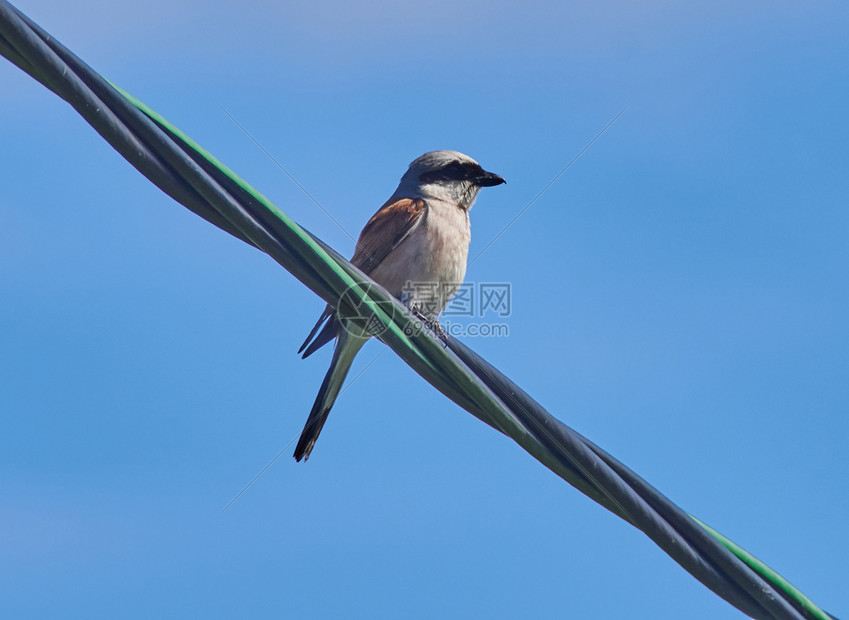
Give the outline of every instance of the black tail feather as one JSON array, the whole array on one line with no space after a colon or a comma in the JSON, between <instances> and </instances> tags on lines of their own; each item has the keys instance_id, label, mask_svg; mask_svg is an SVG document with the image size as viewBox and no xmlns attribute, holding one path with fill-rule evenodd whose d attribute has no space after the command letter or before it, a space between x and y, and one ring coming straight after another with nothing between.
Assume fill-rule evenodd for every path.
<instances>
[{"instance_id":1,"label":"black tail feather","mask_svg":"<svg viewBox=\"0 0 849 620\"><path fill-rule=\"evenodd\" d=\"M303 351L314 337L322 325L333 315L335 311L333 307L328 304L320 316L317 322L301 346L298 351L299 354ZM308 353L303 356L305 358L310 354Z\"/></svg>"},{"instance_id":2,"label":"black tail feather","mask_svg":"<svg viewBox=\"0 0 849 620\"><path fill-rule=\"evenodd\" d=\"M303 353L302 358L305 359L329 342L336 338L340 331L344 331L337 317L333 316L325 323L323 328L309 345Z\"/></svg>"},{"instance_id":3,"label":"black tail feather","mask_svg":"<svg viewBox=\"0 0 849 620\"><path fill-rule=\"evenodd\" d=\"M366 340L353 335L338 325L334 335L338 336L331 363L322 383L315 401L299 440L294 453L295 460L299 461L308 459L314 447L315 443L340 392L355 356ZM322 332L326 331L333 324L328 324Z\"/></svg>"}]
</instances>

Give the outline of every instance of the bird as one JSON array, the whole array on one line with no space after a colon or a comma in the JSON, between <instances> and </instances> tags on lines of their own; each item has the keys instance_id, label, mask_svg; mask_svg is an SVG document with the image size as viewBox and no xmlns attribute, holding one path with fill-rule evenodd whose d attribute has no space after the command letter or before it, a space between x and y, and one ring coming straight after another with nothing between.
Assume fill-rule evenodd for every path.
<instances>
[{"instance_id":1,"label":"bird","mask_svg":"<svg viewBox=\"0 0 849 620\"><path fill-rule=\"evenodd\" d=\"M367 222L359 236L351 262L427 322L434 323L464 279L471 236L469 214L481 188L495 186L506 182L500 175L485 170L471 157L452 150L438 150L425 153L411 162L392 195ZM331 361L294 452L295 461L308 460L355 357L370 335L362 326L338 315L335 307L329 303L298 352L306 358L332 340L336 341Z\"/></svg>"}]
</instances>

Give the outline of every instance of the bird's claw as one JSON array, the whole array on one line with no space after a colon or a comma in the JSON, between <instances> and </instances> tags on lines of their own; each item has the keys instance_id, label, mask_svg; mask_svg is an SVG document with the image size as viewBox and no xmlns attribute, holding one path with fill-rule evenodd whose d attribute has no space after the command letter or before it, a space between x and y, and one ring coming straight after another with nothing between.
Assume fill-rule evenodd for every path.
<instances>
[{"instance_id":1,"label":"bird's claw","mask_svg":"<svg viewBox=\"0 0 849 620\"><path fill-rule=\"evenodd\" d=\"M446 342L447 335L439 321L435 318L432 319L424 315L419 309L420 308L414 306L411 309L412 314L419 320L421 324L428 328L431 332L441 340Z\"/></svg>"}]
</instances>

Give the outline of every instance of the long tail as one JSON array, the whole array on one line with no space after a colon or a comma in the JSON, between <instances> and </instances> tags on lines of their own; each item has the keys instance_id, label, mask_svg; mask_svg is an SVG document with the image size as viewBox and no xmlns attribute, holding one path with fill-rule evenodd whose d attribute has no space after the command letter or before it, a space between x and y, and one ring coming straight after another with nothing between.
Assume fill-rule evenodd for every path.
<instances>
[{"instance_id":1,"label":"long tail","mask_svg":"<svg viewBox=\"0 0 849 620\"><path fill-rule=\"evenodd\" d=\"M323 381L313 406L294 452L294 458L299 461L308 459L318 437L326 421L330 411L343 385L355 356L366 341L349 333L344 327L339 326L337 339L330 367Z\"/></svg>"}]
</instances>

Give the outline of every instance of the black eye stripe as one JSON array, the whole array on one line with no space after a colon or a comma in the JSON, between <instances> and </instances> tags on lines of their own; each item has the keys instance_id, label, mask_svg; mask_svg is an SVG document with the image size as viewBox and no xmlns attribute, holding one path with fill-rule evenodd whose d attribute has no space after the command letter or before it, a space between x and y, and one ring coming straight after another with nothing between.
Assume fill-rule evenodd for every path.
<instances>
[{"instance_id":1,"label":"black eye stripe","mask_svg":"<svg viewBox=\"0 0 849 620\"><path fill-rule=\"evenodd\" d=\"M442 183L479 178L483 173L482 168L477 163L463 162L459 162L455 161L448 164L442 168L424 173L419 178L422 183Z\"/></svg>"}]
</instances>

